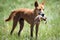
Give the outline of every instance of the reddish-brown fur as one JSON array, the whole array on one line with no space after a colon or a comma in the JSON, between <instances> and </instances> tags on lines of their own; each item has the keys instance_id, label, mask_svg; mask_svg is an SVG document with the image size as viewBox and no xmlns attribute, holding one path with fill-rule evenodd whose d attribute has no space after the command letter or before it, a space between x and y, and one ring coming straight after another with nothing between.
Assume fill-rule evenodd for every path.
<instances>
[{"instance_id":1,"label":"reddish-brown fur","mask_svg":"<svg viewBox=\"0 0 60 40\"><path fill-rule=\"evenodd\" d=\"M30 25L31 37L33 37L33 28L35 24L34 25L34 20L37 15L38 17L38 13L39 7L41 9L41 7L38 6L37 0L35 3L35 9L31 10L32 9L27 9L25 8L12 11L12 12L8 19L4 20L6 21L10 21L9 20L13 19L13 24L12 29L10 33L11 34L12 34L17 24L18 21L20 25L20 31L19 29L18 36L19 36L24 26L24 20L26 20ZM38 31L39 23L36 23L36 38L37 36ZM38 8L37 9L37 7L38 7ZM42 10L43 10L44 9L42 9Z\"/></svg>"}]
</instances>

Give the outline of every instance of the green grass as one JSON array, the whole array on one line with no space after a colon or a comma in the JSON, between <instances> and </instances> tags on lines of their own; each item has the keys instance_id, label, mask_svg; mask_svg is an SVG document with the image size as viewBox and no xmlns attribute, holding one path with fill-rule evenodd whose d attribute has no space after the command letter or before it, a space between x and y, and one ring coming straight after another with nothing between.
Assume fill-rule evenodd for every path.
<instances>
[{"instance_id":1,"label":"green grass","mask_svg":"<svg viewBox=\"0 0 60 40\"><path fill-rule=\"evenodd\" d=\"M18 37L17 34L19 30L19 23L17 26L15 30L14 31L13 35L11 37L10 32L12 28L12 21L8 22L3 21L7 18L8 18L8 17L10 14L12 10L22 8L30 8L30 9L34 8L34 1L36 0L0 0L0 40L30 40L30 26L29 28L30 25L26 22L25 21L24 28L21 33L21 35L22 36ZM38 39L39 40L60 40L60 0L47 0L45 4L45 10L44 11L46 16L47 14L47 19L48 23L46 24L43 23L45 22L41 22L40 27L39 25ZM35 26L34 29L34 35L33 40L35 40ZM38 1L41 2L41 0Z\"/></svg>"}]
</instances>

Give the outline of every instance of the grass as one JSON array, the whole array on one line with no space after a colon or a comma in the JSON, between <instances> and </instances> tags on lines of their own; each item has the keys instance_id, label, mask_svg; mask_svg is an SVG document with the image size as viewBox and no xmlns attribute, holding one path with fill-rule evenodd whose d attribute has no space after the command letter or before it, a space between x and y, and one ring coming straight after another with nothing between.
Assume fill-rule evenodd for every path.
<instances>
[{"instance_id":1,"label":"grass","mask_svg":"<svg viewBox=\"0 0 60 40\"><path fill-rule=\"evenodd\" d=\"M30 9L34 8L34 0L0 0L0 40L30 40L30 26L29 28L30 25L26 22L25 21L24 28L21 33L21 36L19 37L18 38L17 33L19 29L19 23L17 26L12 36L11 37L10 33L12 26L12 21L8 22L3 21L7 18L8 18L8 17L10 14L12 10L22 8L30 8ZM46 24L43 23L45 22L41 22L40 27L39 25L38 39L39 40L60 40L60 0L47 0L45 6L45 10L44 11L46 16L47 14L47 19L48 23ZM35 26L34 29L34 35L33 40L35 40ZM41 0L38 1L41 2Z\"/></svg>"}]
</instances>

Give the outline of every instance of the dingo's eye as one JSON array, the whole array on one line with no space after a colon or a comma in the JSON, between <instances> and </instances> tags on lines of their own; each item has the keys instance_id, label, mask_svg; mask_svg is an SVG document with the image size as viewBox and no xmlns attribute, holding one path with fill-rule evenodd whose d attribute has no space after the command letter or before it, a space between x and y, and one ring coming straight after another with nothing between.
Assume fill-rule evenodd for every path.
<instances>
[{"instance_id":1,"label":"dingo's eye","mask_svg":"<svg viewBox=\"0 0 60 40\"><path fill-rule=\"evenodd\" d=\"M43 8L43 10L44 10L44 9Z\"/></svg>"},{"instance_id":2,"label":"dingo's eye","mask_svg":"<svg viewBox=\"0 0 60 40\"><path fill-rule=\"evenodd\" d=\"M41 9L38 10L41 11Z\"/></svg>"}]
</instances>

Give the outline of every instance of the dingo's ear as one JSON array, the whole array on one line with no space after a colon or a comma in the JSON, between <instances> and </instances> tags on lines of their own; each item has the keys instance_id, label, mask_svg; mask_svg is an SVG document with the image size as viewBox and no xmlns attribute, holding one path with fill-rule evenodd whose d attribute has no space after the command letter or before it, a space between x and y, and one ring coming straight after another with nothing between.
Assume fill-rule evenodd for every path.
<instances>
[{"instance_id":1,"label":"dingo's ear","mask_svg":"<svg viewBox=\"0 0 60 40\"><path fill-rule=\"evenodd\" d=\"M37 7L38 7L38 3L39 2L35 1L34 6Z\"/></svg>"},{"instance_id":2,"label":"dingo's ear","mask_svg":"<svg viewBox=\"0 0 60 40\"><path fill-rule=\"evenodd\" d=\"M43 5L44 5L44 2L40 3Z\"/></svg>"},{"instance_id":3,"label":"dingo's ear","mask_svg":"<svg viewBox=\"0 0 60 40\"><path fill-rule=\"evenodd\" d=\"M45 0L43 0L41 4L44 5L45 4Z\"/></svg>"}]
</instances>

